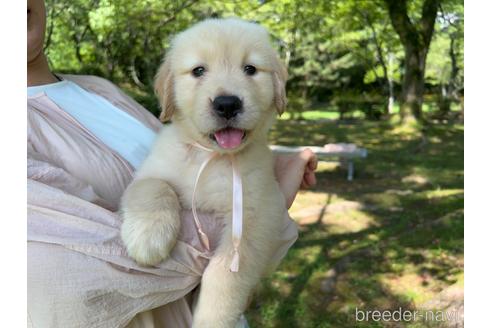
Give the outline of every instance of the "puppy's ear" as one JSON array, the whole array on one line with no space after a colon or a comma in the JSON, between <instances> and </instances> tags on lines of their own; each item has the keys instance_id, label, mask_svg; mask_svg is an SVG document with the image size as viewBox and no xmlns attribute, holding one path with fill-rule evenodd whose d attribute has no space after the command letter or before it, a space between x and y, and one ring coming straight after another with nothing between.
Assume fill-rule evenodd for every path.
<instances>
[{"instance_id":1,"label":"puppy's ear","mask_svg":"<svg viewBox=\"0 0 492 328\"><path fill-rule=\"evenodd\" d=\"M274 104L279 116L283 113L286 107L287 103L286 92L285 87L288 76L287 70L285 66L277 56L276 60L275 67L272 73L273 77L274 95Z\"/></svg>"},{"instance_id":2,"label":"puppy's ear","mask_svg":"<svg viewBox=\"0 0 492 328\"><path fill-rule=\"evenodd\" d=\"M156 75L154 85L154 90L159 100L161 107L161 113L159 119L163 122L170 120L175 110L174 95L174 80L173 75L171 71L171 66L169 58L166 57L164 62L159 69Z\"/></svg>"}]
</instances>

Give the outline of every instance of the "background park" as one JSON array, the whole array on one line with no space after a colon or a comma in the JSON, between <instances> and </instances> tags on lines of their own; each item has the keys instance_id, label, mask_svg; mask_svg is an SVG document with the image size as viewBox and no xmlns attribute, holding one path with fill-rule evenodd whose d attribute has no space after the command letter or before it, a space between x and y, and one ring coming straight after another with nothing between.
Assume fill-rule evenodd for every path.
<instances>
[{"instance_id":1,"label":"background park","mask_svg":"<svg viewBox=\"0 0 492 328\"><path fill-rule=\"evenodd\" d=\"M61 73L92 74L104 77L117 84L154 114L160 111L152 90L153 78L173 35L204 18L235 16L258 22L270 30L273 43L288 67L288 111L278 121L271 133L271 143L285 146L324 145L330 143L353 143L368 150L367 158L357 160L354 181L347 181L345 167L339 163L321 161L317 172L318 184L314 189L301 192L290 211L300 228L300 237L276 272L263 280L247 313L251 327L457 327L463 326L464 234L464 5L462 0L375 0L371 1L313 0L214 1L210 0L47 0L46 4L48 20L45 50L53 71ZM407 322L356 321L356 310L399 310L444 310L458 316L458 320L419 320Z\"/></svg>"}]
</instances>

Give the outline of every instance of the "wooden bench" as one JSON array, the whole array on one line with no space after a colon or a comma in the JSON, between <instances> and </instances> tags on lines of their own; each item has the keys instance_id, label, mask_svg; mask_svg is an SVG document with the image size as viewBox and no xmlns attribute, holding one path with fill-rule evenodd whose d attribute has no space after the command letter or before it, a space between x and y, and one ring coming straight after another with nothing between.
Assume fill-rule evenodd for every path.
<instances>
[{"instance_id":1,"label":"wooden bench","mask_svg":"<svg viewBox=\"0 0 492 328\"><path fill-rule=\"evenodd\" d=\"M291 154L300 152L307 148L311 149L316 154L320 160L340 162L342 165L346 164L348 171L347 180L352 182L354 173L354 159L367 157L367 150L364 148L359 148L354 144L338 143L336 144L327 144L323 147L315 146L301 146L297 147L291 146L287 146L271 145L270 147L274 153L285 154Z\"/></svg>"}]
</instances>

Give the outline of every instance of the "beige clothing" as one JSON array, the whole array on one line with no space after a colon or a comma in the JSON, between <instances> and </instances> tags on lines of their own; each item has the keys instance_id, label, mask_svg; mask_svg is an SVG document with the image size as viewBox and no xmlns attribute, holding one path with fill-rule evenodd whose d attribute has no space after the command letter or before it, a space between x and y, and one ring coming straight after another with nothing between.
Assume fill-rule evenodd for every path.
<instances>
[{"instance_id":1,"label":"beige clothing","mask_svg":"<svg viewBox=\"0 0 492 328\"><path fill-rule=\"evenodd\" d=\"M28 164L27 168L28 208L27 226L28 248L28 323L33 327L191 327L191 292L196 288L211 255L201 245L191 213L183 212L182 227L178 241L169 259L154 268L141 267L128 257L119 235L121 220L116 212L121 195L133 176L133 169L127 161L110 149L42 93L28 98ZM138 119L156 132L161 125L150 113L108 81L95 77L66 75L65 79L73 81L86 90L103 96L117 107ZM284 231L280 234L278 254L271 261L278 264L297 237L297 227L286 213ZM211 242L211 253L218 241L223 219L200 213L200 219Z\"/></svg>"}]
</instances>

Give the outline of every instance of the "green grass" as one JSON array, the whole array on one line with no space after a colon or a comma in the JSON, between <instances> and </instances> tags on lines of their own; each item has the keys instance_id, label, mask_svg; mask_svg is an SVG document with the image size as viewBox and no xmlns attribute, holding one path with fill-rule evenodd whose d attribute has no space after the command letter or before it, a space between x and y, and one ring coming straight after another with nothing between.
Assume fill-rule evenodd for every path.
<instances>
[{"instance_id":1,"label":"green grass","mask_svg":"<svg viewBox=\"0 0 492 328\"><path fill-rule=\"evenodd\" d=\"M308 110L302 112L302 118L306 120L336 120L340 119L340 114L336 107L332 106L321 106L321 108L314 110ZM422 109L423 113L436 113L438 109L436 104L428 102L423 104ZM362 110L356 108L349 112L345 114L347 117L354 118L363 118L366 116ZM293 118L293 113L288 112L281 116L280 120L289 120ZM459 104L455 103L451 103L451 111L456 112L460 110ZM400 109L398 102L395 102L392 114L398 114Z\"/></svg>"},{"instance_id":2,"label":"green grass","mask_svg":"<svg viewBox=\"0 0 492 328\"><path fill-rule=\"evenodd\" d=\"M318 110L311 110L307 111L302 111L302 118L306 120L336 120L340 118L340 115L338 111ZM361 118L364 116L363 112L357 110L350 113L350 117L355 118ZM293 116L289 113L285 113L287 114L282 115L280 119L283 120L290 120Z\"/></svg>"},{"instance_id":3,"label":"green grass","mask_svg":"<svg viewBox=\"0 0 492 328\"><path fill-rule=\"evenodd\" d=\"M351 124L336 122L311 120L296 122L280 120L271 133L271 143L287 145L321 145L332 142L352 142L367 148L370 156L356 163L356 174L354 182L347 182L344 168L332 163L319 163L318 184L313 190L301 192L290 212L299 225L300 236L275 273L264 279L247 313L251 327L383 327L382 322L355 322L355 308L369 310L396 309L401 306L405 309L417 309L444 289L452 285L463 285L464 174L463 167L463 125L432 125L426 129L424 143L420 133L395 127L388 123L357 121ZM332 118L320 112L309 112L318 118ZM422 322L407 323L407 327L425 327ZM315 213L324 207L324 214ZM305 209L313 209L309 215Z\"/></svg>"}]
</instances>

